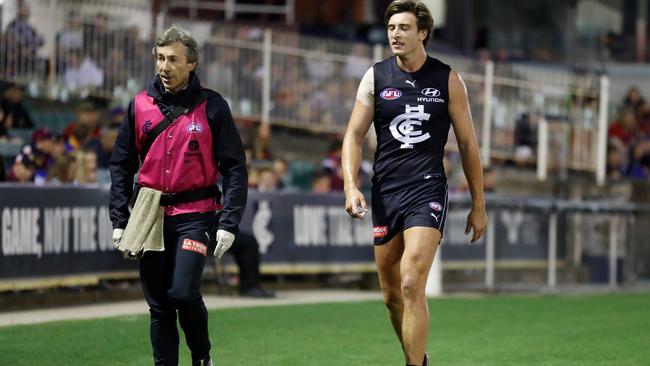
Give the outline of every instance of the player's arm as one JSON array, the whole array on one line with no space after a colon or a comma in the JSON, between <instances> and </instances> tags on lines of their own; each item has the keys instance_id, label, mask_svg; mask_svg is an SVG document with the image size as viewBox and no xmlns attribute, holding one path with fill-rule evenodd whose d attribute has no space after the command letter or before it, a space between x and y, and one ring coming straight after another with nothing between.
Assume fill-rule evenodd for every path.
<instances>
[{"instance_id":1,"label":"player's arm","mask_svg":"<svg viewBox=\"0 0 650 366\"><path fill-rule=\"evenodd\" d=\"M371 87L374 83L371 67L362 80L344 138L342 149L342 166L344 182L344 190L346 198L345 207L346 211L353 217L363 219L367 210L367 205L362 193L358 190L357 183L361 161L363 141L374 118L374 105L371 98L368 94L373 92ZM364 211L359 211L360 207Z\"/></svg>"},{"instance_id":2,"label":"player's arm","mask_svg":"<svg viewBox=\"0 0 650 366\"><path fill-rule=\"evenodd\" d=\"M478 144L473 125L466 88L464 83L460 76L456 71L452 70L449 77L449 106L448 108L461 156L463 168L468 184L472 200L472 207L467 220L467 224L465 232L467 234L473 229L472 243L479 239L487 226L487 218L485 208L485 201L484 197L482 164L480 158Z\"/></svg>"}]
</instances>

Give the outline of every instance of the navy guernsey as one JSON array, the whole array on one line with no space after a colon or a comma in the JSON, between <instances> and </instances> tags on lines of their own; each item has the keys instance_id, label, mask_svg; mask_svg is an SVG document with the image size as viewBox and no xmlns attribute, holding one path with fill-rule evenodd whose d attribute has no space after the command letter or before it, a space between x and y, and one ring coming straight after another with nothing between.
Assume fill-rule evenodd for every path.
<instances>
[{"instance_id":1,"label":"navy guernsey","mask_svg":"<svg viewBox=\"0 0 650 366\"><path fill-rule=\"evenodd\" d=\"M374 64L374 124L378 141L374 165L373 189L382 194L406 188L420 183L425 179L445 174L443 165L444 147L447 141L451 121L448 111L449 96L448 87L450 67L438 60L428 56L422 67L417 71L410 73L398 68L396 56Z\"/></svg>"}]
</instances>

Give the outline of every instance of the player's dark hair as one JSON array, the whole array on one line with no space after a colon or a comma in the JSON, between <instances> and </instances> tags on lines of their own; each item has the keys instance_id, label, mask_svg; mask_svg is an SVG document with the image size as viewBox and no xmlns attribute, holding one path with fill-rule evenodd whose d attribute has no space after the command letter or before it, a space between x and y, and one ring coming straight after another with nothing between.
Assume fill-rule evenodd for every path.
<instances>
[{"instance_id":1,"label":"player's dark hair","mask_svg":"<svg viewBox=\"0 0 650 366\"><path fill-rule=\"evenodd\" d=\"M426 46L432 33L434 22L430 12L424 3L416 0L394 0L389 5L385 13L385 23L387 27L390 18L395 14L407 12L412 13L416 18L418 31L423 30L427 30L427 35L423 42L423 46Z\"/></svg>"}]
</instances>

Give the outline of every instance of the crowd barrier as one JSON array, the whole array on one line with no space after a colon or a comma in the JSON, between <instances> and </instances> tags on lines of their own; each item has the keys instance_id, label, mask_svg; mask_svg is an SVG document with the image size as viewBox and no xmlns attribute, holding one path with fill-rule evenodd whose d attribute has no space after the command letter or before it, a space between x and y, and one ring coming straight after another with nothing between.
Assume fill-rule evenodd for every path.
<instances>
[{"instance_id":1,"label":"crowd barrier","mask_svg":"<svg viewBox=\"0 0 650 366\"><path fill-rule=\"evenodd\" d=\"M605 233L611 273L616 274L618 262L631 254L625 249L634 235L648 236L650 228L646 225L628 225L650 216L650 207L641 205L609 202L575 202L559 200L488 196L488 213L490 221L486 234L478 243L470 244L469 237L463 234L470 202L466 195L450 195L450 206L441 251L443 269L478 269L485 272L485 286L492 289L495 285L494 268L547 268L548 274L547 287L555 288L558 263L572 263L575 259L574 231L582 231L587 219L576 225L571 216L604 217L611 230ZM107 187L39 187L5 184L0 189L0 289L17 288L19 283L32 280L60 283L71 276L103 275L113 277L136 272L136 262L123 259L113 248L111 237L112 229L108 214L109 191ZM240 230L254 234L260 245L263 273L352 272L373 271L372 226L370 218L362 221L351 219L343 209L344 198L341 193L320 194L302 193L262 193L251 190ZM617 286L617 277L610 277L610 285Z\"/></svg>"}]
</instances>

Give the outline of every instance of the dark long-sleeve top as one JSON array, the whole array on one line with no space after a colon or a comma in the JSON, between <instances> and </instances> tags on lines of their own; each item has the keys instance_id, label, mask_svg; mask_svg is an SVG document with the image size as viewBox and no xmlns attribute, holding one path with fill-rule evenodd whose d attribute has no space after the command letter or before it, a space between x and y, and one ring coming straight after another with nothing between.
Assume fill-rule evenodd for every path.
<instances>
[{"instance_id":1,"label":"dark long-sleeve top","mask_svg":"<svg viewBox=\"0 0 650 366\"><path fill-rule=\"evenodd\" d=\"M227 103L218 93L214 92L205 100L205 111L212 137L213 158L222 177L222 187L223 207L217 229L226 230L233 233L237 233L247 198L247 177L246 161L242 143ZM128 204L133 192L134 176L148 157L142 156L138 148L136 128L135 101L131 101L127 114L121 126L113 151L109 167L111 172L110 217L114 228L125 228L129 218ZM152 98L162 114L166 115L179 105L185 107L192 106L199 96L202 89L198 77L192 72L188 86L176 94L166 93L157 75L147 90L146 95ZM191 177L175 177L171 179L191 179ZM162 133L158 138L166 134Z\"/></svg>"}]
</instances>

